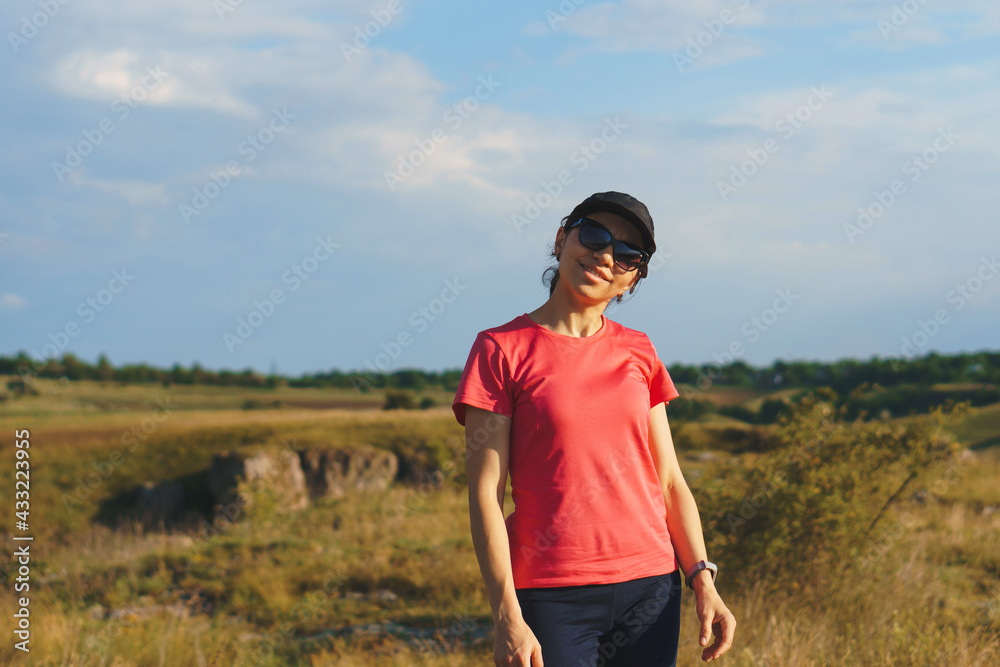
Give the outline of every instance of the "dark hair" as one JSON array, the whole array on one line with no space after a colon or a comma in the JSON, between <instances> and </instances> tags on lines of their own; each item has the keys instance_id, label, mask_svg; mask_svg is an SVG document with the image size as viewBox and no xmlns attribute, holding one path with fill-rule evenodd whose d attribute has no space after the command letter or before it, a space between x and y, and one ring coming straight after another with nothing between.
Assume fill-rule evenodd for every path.
<instances>
[{"instance_id":1,"label":"dark hair","mask_svg":"<svg viewBox=\"0 0 1000 667\"><path fill-rule=\"evenodd\" d=\"M542 283L549 287L549 292L550 298L554 293L559 278L558 263L550 266L543 272ZM648 273L648 264L644 264L638 269L639 279L632 284L628 291L629 296L634 293L642 279L646 277ZM564 229L569 224L570 216L566 216L561 220L560 227ZM549 256L558 259L556 253L554 243ZM618 296L611 300L621 303L623 298L622 296Z\"/></svg>"}]
</instances>

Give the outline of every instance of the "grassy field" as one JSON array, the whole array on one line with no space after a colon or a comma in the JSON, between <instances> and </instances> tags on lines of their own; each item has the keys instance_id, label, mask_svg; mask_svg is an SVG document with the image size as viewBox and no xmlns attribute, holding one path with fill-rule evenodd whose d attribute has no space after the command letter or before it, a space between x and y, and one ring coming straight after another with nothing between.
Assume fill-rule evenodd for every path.
<instances>
[{"instance_id":1,"label":"grassy field","mask_svg":"<svg viewBox=\"0 0 1000 667\"><path fill-rule=\"evenodd\" d=\"M490 613L471 542L461 455L464 434L451 415L449 397L434 396L440 407L418 411L380 411L381 397L315 390L256 391L197 387L137 387L39 382L40 395L0 403L2 504L8 517L13 513L13 430L31 429L31 653L27 659L6 640L0 647L1 664L64 665L492 665ZM861 570L846 563L820 588L802 588L776 568L723 568L718 585L740 622L736 643L724 660L733 665L988 665L1000 663L1000 448L989 446L1000 434L1000 405L974 410L954 431L964 444L983 446L954 465L935 469L896 503L865 549L877 566ZM419 450L460 463L438 486L397 483L387 491L325 500L293 514L265 504L215 535L108 521L106 507L118 494L143 482L176 479L205 468L215 452L282 442L331 446L373 444L405 455ZM743 428L715 416L682 427L691 432L677 440L683 468L698 498L707 498L710 484L753 462L760 454L735 450L717 430ZM85 475L98 468L136 427L145 438L79 505L63 501ZM7 579L0 594L0 616L13 623L12 517L0 523L4 545L0 567ZM686 596L680 665L699 663L693 599ZM702 516L709 520L721 510L701 501ZM240 410L248 399L277 408ZM759 400L759 396L724 397L726 403Z\"/></svg>"}]
</instances>

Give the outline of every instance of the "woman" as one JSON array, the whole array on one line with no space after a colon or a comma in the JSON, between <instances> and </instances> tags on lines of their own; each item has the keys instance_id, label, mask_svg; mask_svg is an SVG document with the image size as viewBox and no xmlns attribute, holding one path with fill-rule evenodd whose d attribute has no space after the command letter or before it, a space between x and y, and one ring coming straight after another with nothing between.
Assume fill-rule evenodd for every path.
<instances>
[{"instance_id":1,"label":"woman","mask_svg":"<svg viewBox=\"0 0 1000 667\"><path fill-rule=\"evenodd\" d=\"M736 622L714 587L716 567L708 562L698 510L679 469L664 406L679 395L646 335L608 320L603 313L610 302L634 291L655 249L652 220L644 204L628 195L611 191L591 196L575 208L558 229L553 254L559 263L550 283L550 297L540 308L477 335L452 406L466 430L471 533L493 613L495 665L526 667L636 666L675 665L679 629L680 567L697 598L704 661L715 659L730 648ZM502 509L509 470L515 509L505 521ZM717 639L707 647L711 631Z\"/></svg>"}]
</instances>

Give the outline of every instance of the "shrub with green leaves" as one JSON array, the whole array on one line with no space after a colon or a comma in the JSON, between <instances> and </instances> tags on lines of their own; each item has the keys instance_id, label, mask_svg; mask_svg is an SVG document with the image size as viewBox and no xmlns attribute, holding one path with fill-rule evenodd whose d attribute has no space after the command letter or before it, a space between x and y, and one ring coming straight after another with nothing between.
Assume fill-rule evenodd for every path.
<instances>
[{"instance_id":1,"label":"shrub with green leaves","mask_svg":"<svg viewBox=\"0 0 1000 667\"><path fill-rule=\"evenodd\" d=\"M406 390L388 390L386 393L386 398L383 410L402 409L412 410L417 408L417 403L413 392Z\"/></svg>"},{"instance_id":2,"label":"shrub with green leaves","mask_svg":"<svg viewBox=\"0 0 1000 667\"><path fill-rule=\"evenodd\" d=\"M744 471L730 470L699 486L698 493L711 553L733 573L745 572L751 580L772 572L775 587L800 588L823 585L858 564L872 532L890 506L913 481L956 458L960 448L942 429L958 410L942 408L905 424L847 421L827 402L813 396L805 398L792 415L783 419L775 434L775 446Z\"/></svg>"}]
</instances>

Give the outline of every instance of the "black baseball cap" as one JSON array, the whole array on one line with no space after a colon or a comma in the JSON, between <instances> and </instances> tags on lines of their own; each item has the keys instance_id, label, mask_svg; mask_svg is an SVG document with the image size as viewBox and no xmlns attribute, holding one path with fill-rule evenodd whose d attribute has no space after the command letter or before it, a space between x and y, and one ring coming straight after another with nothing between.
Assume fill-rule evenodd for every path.
<instances>
[{"instance_id":1,"label":"black baseball cap","mask_svg":"<svg viewBox=\"0 0 1000 667\"><path fill-rule=\"evenodd\" d=\"M628 194L612 191L601 193L595 193L576 206L570 214L569 221L574 221L580 217L596 211L607 211L621 216L637 227L643 236L645 250L651 255L655 252L654 231L653 221L646 206L641 202Z\"/></svg>"}]
</instances>

